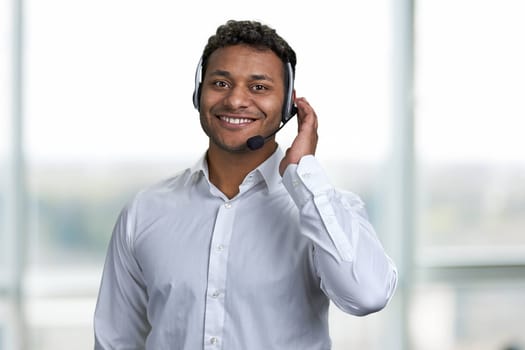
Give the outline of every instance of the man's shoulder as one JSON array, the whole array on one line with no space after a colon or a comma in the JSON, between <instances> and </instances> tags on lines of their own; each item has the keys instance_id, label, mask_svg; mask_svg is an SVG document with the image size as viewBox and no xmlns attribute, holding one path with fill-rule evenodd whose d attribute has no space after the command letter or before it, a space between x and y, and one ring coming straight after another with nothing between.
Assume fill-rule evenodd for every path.
<instances>
[{"instance_id":1,"label":"man's shoulder","mask_svg":"<svg viewBox=\"0 0 525 350\"><path fill-rule=\"evenodd\" d=\"M187 168L187 169L182 170L175 174L152 183L144 187L136 193L136 198L148 197L152 196L154 197L161 196L167 194L173 194L185 189L187 185L191 182L192 177L191 169Z\"/></svg>"},{"instance_id":2,"label":"man's shoulder","mask_svg":"<svg viewBox=\"0 0 525 350\"><path fill-rule=\"evenodd\" d=\"M146 206L150 206L162 202L172 200L185 191L192 178L191 170L189 168L181 171L173 175L157 181L150 184L137 191L128 204L129 207L134 207L137 209Z\"/></svg>"}]
</instances>

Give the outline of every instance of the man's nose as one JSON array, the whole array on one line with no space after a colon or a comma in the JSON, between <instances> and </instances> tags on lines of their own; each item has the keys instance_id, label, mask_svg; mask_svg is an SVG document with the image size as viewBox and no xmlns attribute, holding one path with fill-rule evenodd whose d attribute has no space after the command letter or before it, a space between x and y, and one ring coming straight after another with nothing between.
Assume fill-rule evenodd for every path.
<instances>
[{"instance_id":1,"label":"man's nose","mask_svg":"<svg viewBox=\"0 0 525 350\"><path fill-rule=\"evenodd\" d=\"M248 107L251 102L251 97L247 88L243 86L237 86L232 88L231 88L224 101L225 105L233 109L239 109Z\"/></svg>"}]
</instances>

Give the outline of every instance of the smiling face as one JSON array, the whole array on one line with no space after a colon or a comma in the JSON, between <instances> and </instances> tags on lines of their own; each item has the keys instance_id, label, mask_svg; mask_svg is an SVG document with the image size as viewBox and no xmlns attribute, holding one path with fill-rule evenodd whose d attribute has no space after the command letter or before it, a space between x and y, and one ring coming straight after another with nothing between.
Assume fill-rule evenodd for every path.
<instances>
[{"instance_id":1,"label":"smiling face","mask_svg":"<svg viewBox=\"0 0 525 350\"><path fill-rule=\"evenodd\" d=\"M284 99L284 73L282 60L270 50L261 50L245 45L235 45L217 49L210 55L203 80L200 101L200 116L201 126L210 139L210 148L216 148L230 153L247 152L253 152L246 147L246 140L257 135L267 136L279 127ZM262 149L275 149L275 140L272 138L265 143Z\"/></svg>"}]
</instances>

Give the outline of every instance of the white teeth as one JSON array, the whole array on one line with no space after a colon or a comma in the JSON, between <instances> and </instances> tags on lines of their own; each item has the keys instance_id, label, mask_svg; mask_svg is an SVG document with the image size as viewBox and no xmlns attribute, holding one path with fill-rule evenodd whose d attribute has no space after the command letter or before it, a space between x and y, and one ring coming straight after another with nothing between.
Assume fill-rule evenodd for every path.
<instances>
[{"instance_id":1,"label":"white teeth","mask_svg":"<svg viewBox=\"0 0 525 350\"><path fill-rule=\"evenodd\" d=\"M222 116L220 116L220 119L228 123L233 124L239 124L248 123L252 122L252 120L247 118L234 118Z\"/></svg>"}]
</instances>

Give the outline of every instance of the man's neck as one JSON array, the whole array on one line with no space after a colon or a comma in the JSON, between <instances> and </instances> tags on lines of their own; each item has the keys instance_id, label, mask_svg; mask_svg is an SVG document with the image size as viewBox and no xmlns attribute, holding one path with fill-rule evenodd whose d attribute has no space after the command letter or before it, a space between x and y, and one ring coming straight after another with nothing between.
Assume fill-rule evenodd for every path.
<instances>
[{"instance_id":1,"label":"man's neck","mask_svg":"<svg viewBox=\"0 0 525 350\"><path fill-rule=\"evenodd\" d=\"M235 153L225 151L211 144L207 152L207 159L210 182L213 184L230 199L238 194L240 185L248 174L272 155L277 148L277 144L268 144L259 150Z\"/></svg>"}]
</instances>

